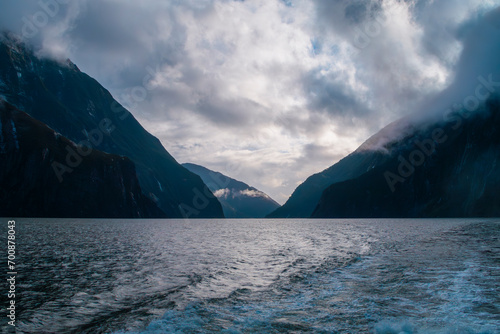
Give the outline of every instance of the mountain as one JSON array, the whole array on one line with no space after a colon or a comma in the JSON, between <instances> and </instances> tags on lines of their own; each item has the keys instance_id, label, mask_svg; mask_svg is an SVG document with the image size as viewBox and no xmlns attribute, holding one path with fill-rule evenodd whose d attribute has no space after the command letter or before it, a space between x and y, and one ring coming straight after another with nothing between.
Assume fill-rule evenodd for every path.
<instances>
[{"instance_id":1,"label":"mountain","mask_svg":"<svg viewBox=\"0 0 500 334\"><path fill-rule=\"evenodd\" d=\"M223 208L225 217L228 218L262 218L280 206L280 205L266 194L240 181L233 179L218 172L213 171L198 165L187 163L182 165L192 172L200 176L210 189L218 198Z\"/></svg>"},{"instance_id":2,"label":"mountain","mask_svg":"<svg viewBox=\"0 0 500 334\"><path fill-rule=\"evenodd\" d=\"M87 218L91 217L108 218L142 218L161 217L166 215L151 200L142 194L135 172L135 166L128 158L104 153L96 150L89 152L78 167L72 170L61 184L52 166L54 162L65 162L69 152L77 152L83 149L25 113L16 109L4 101L0 101L0 217L70 217Z\"/></svg>"},{"instance_id":3,"label":"mountain","mask_svg":"<svg viewBox=\"0 0 500 334\"><path fill-rule=\"evenodd\" d=\"M453 66L454 74L450 76L449 85L442 91L429 94L422 103L418 105L419 110L411 118L427 116L448 108L460 102L470 102L475 103L475 94L483 95L497 88L500 75L500 32L498 25L500 12L498 8L482 15L464 25L457 40L463 46L460 55ZM269 217L283 218L290 217L310 217L317 205L323 193L330 185L356 178L394 158L391 151L385 152L373 148L377 148L377 143L384 143L383 138L398 134L411 135L414 126L410 125L414 120L405 119L396 122L373 137L365 145L331 167L310 177L297 188L285 204L269 215ZM415 107L408 106L407 111L400 111L406 114ZM482 88L477 84L483 84ZM472 94L472 99L468 98Z\"/></svg>"},{"instance_id":4,"label":"mountain","mask_svg":"<svg viewBox=\"0 0 500 334\"><path fill-rule=\"evenodd\" d=\"M376 147L394 132L405 133L412 127L407 119L402 119L391 124L369 139L355 151L332 166L319 173L313 175L308 178L300 185L295 190L285 204L267 216L269 218L309 218L313 212L324 190L332 184L354 178L387 161L389 157L386 153L380 150L374 150L371 148Z\"/></svg>"},{"instance_id":5,"label":"mountain","mask_svg":"<svg viewBox=\"0 0 500 334\"><path fill-rule=\"evenodd\" d=\"M408 217L500 217L500 199L497 194L500 187L500 98L496 96L489 99L477 112L470 114L464 110L454 113L447 122L441 121L416 130L403 138L386 144L385 149L390 152L388 160L365 173L356 177L333 184L324 191L312 215L313 218Z\"/></svg>"},{"instance_id":6,"label":"mountain","mask_svg":"<svg viewBox=\"0 0 500 334\"><path fill-rule=\"evenodd\" d=\"M222 208L217 199L198 176L190 172L175 161L158 140L144 129L131 114L114 99L108 91L95 80L82 72L69 60L62 62L36 56L30 48L4 34L0 40L0 97L75 143L80 143L100 151L127 157L134 163L138 180L143 193L149 198L170 218L190 217L195 218L223 218ZM63 168L59 176L65 181L68 177Z\"/></svg>"}]
</instances>

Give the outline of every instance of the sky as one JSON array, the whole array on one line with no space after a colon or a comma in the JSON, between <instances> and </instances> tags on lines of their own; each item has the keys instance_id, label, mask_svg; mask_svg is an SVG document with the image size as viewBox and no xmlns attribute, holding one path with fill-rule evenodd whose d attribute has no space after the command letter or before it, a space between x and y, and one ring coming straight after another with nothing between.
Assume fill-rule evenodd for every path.
<instances>
[{"instance_id":1,"label":"sky","mask_svg":"<svg viewBox=\"0 0 500 334\"><path fill-rule=\"evenodd\" d=\"M312 174L322 171L353 151L369 137L394 120L430 107L429 102L451 90L466 73L479 74L499 56L486 50L479 58L476 54L478 40L484 39L486 28L500 30L499 15L491 15L491 11L498 11L500 0L179 0L65 0L15 1L1 0L0 26L21 36L40 50L40 55L72 60L80 69L96 79L121 103L129 109L145 128L160 139L165 147L180 163L189 162L199 164L247 183L265 192L283 205L296 187Z\"/></svg>"}]
</instances>

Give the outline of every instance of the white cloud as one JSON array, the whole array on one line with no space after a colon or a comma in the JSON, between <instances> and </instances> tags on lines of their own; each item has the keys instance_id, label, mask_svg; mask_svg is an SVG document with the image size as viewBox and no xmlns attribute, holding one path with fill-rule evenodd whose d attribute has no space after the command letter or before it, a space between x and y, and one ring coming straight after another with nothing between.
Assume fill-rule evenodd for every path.
<instances>
[{"instance_id":1,"label":"white cloud","mask_svg":"<svg viewBox=\"0 0 500 334\"><path fill-rule=\"evenodd\" d=\"M239 194L244 196L251 197L262 197L267 198L268 196L260 191L248 189L242 191L240 191Z\"/></svg>"},{"instance_id":2,"label":"white cloud","mask_svg":"<svg viewBox=\"0 0 500 334\"><path fill-rule=\"evenodd\" d=\"M453 80L463 43L459 35L460 25L481 12L500 4L497 0L440 1L300 0L286 2L278 0L232 1L228 0L179 1L169 0L115 0L73 1L40 32L39 41L49 53L68 56L81 68L106 86L122 103L126 104L146 128L161 139L168 151L180 162L193 162L241 180L267 193L282 204L298 184L310 175L328 167L362 143L368 136L393 120L410 113L431 95L441 90ZM0 14L11 29L20 29L19 23L12 16L30 15L38 8L34 1L30 6L11 5ZM145 85L149 88L144 100L130 101L132 90ZM358 45L360 32L372 34L364 48ZM377 34L368 29L380 21Z\"/></svg>"},{"instance_id":3,"label":"white cloud","mask_svg":"<svg viewBox=\"0 0 500 334\"><path fill-rule=\"evenodd\" d=\"M225 188L226 189L219 189L214 192L215 197L219 198L223 198L227 199L227 198L231 191L229 189Z\"/></svg>"}]
</instances>

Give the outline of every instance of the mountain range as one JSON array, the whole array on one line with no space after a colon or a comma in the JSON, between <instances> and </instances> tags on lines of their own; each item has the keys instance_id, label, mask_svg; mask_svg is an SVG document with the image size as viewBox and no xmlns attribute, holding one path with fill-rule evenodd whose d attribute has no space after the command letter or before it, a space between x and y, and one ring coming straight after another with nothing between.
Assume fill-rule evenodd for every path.
<instances>
[{"instance_id":1,"label":"mountain range","mask_svg":"<svg viewBox=\"0 0 500 334\"><path fill-rule=\"evenodd\" d=\"M387 159L382 160L364 173L358 176L332 184L324 190L311 218L364 218L411 217L420 218L443 217L500 217L500 199L497 194L500 186L500 98L496 96L488 100L481 109L465 118L466 110L456 112L446 121L429 124L397 140L386 143L381 149L386 151Z\"/></svg>"},{"instance_id":2,"label":"mountain range","mask_svg":"<svg viewBox=\"0 0 500 334\"><path fill-rule=\"evenodd\" d=\"M487 14L485 21L471 21L462 28L459 39L464 46L453 67L453 75L448 76L444 88L438 92L428 94L421 101L397 112L408 115L390 124L375 134L348 156L324 170L311 176L298 186L284 205L267 216L275 218L311 218L378 217L449 217L500 216L500 203L496 195L500 185L498 180L499 172L497 167L500 149L498 145L498 103L500 91L500 31L497 24L500 13L497 9ZM403 80L414 80L410 75Z\"/></svg>"},{"instance_id":3,"label":"mountain range","mask_svg":"<svg viewBox=\"0 0 500 334\"><path fill-rule=\"evenodd\" d=\"M472 114L463 109L444 116L444 120L430 119L417 121L413 118L404 118L390 124L370 138L352 153L329 168L310 177L298 187L284 205L267 216L271 218L332 218L443 217L500 216L500 202L495 195L500 187L500 170L498 164L500 157L500 112L498 95L493 95ZM436 138L436 132L441 135Z\"/></svg>"},{"instance_id":4,"label":"mountain range","mask_svg":"<svg viewBox=\"0 0 500 334\"><path fill-rule=\"evenodd\" d=\"M135 167L135 172L142 193L158 207L158 217L181 218L220 218L224 217L220 203L199 177L183 167L167 152L158 139L146 131L132 115L112 97L110 93L95 80L79 70L77 66L68 60L63 62L37 56L29 47L4 33L0 40L0 98L73 142L94 150L129 158ZM60 161L50 166L61 183L60 187L70 188L66 182L70 175L69 169L77 169L81 167L71 167ZM50 196L50 190L45 193L39 193L40 198L31 200L42 202L48 200L45 196ZM2 215L10 216L14 213L10 209L2 212ZM18 179L19 186L30 181L29 179ZM30 136L29 132L22 135ZM23 212L16 211L22 216ZM78 191L78 187L73 190Z\"/></svg>"},{"instance_id":5,"label":"mountain range","mask_svg":"<svg viewBox=\"0 0 500 334\"><path fill-rule=\"evenodd\" d=\"M64 183L59 181L51 166L54 161L66 161L69 155L71 165L78 163L77 152L83 152L84 148L79 146L30 116L4 101L0 101L0 195L0 216L23 217L126 218L140 218L165 217L164 213L156 206L154 202L143 194L136 176L135 165L126 157L104 153L96 150L85 152L85 158L65 178Z\"/></svg>"},{"instance_id":6,"label":"mountain range","mask_svg":"<svg viewBox=\"0 0 500 334\"><path fill-rule=\"evenodd\" d=\"M216 172L195 164L185 163L183 166L192 172L200 176L205 183L220 201L226 218L262 218L279 207L279 204L266 194L252 187L245 183L229 177L219 172Z\"/></svg>"},{"instance_id":7,"label":"mountain range","mask_svg":"<svg viewBox=\"0 0 500 334\"><path fill-rule=\"evenodd\" d=\"M344 218L375 217L455 217L500 216L500 202L497 195L500 184L500 97L491 93L471 114L463 107L447 114L443 119L406 117L390 124L374 135L352 153L329 168L306 179L282 207L267 195L247 184L193 163L181 165L170 155L157 138L146 131L128 110L118 103L105 88L70 61L59 61L39 56L27 46L4 33L0 41L0 216L25 217L174 218Z\"/></svg>"}]
</instances>

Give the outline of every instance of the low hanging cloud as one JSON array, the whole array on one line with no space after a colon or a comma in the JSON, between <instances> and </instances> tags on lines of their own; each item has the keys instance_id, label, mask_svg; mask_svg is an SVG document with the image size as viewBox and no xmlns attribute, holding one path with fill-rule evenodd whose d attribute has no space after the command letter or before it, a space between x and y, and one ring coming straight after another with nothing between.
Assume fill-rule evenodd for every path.
<instances>
[{"instance_id":1,"label":"low hanging cloud","mask_svg":"<svg viewBox=\"0 0 500 334\"><path fill-rule=\"evenodd\" d=\"M310 175L328 167L350 152L385 125L422 107L431 108L426 102L451 86L462 73L479 71L472 56L466 56L474 46L466 34L482 24L489 12L500 5L500 0L406 0L265 0L243 1L221 0L143 0L81 0L75 1L43 0L4 3L0 17L1 26L21 35L30 21L38 32L26 39L48 55L72 59L81 69L97 79L144 124L179 162L193 162L241 180L269 194L282 204L299 183ZM47 4L52 4L54 15L47 15L47 22L35 21ZM481 63L492 64L499 54L486 55Z\"/></svg>"},{"instance_id":2,"label":"low hanging cloud","mask_svg":"<svg viewBox=\"0 0 500 334\"><path fill-rule=\"evenodd\" d=\"M218 198L222 198L227 199L227 198L231 191L227 188L223 188L225 189L219 189L214 192L214 196Z\"/></svg>"},{"instance_id":3,"label":"low hanging cloud","mask_svg":"<svg viewBox=\"0 0 500 334\"><path fill-rule=\"evenodd\" d=\"M249 189L244 189L246 190L239 191L239 194L237 195L240 195L248 197L267 197L266 194L262 193L261 191Z\"/></svg>"},{"instance_id":4,"label":"low hanging cloud","mask_svg":"<svg viewBox=\"0 0 500 334\"><path fill-rule=\"evenodd\" d=\"M268 196L264 193L260 191L252 189L239 190L233 189L226 188L222 189L219 189L214 192L214 194L217 198L221 198L228 199L228 197L234 198L241 197L255 197L253 198L261 197L268 198Z\"/></svg>"}]
</instances>

